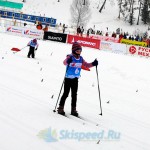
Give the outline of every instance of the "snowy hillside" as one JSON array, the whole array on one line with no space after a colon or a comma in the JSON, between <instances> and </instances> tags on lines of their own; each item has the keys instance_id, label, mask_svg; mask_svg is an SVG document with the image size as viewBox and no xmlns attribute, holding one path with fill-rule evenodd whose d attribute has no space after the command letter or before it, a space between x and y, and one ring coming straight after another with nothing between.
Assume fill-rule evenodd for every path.
<instances>
[{"instance_id":1,"label":"snowy hillside","mask_svg":"<svg viewBox=\"0 0 150 150\"><path fill-rule=\"evenodd\" d=\"M110 150L114 149L119 150L125 150L129 149L136 150L149 150L150 145L149 142L150 120L148 116L150 112L149 105L150 74L149 70L146 69L150 67L149 59L139 58L123 55L115 54L87 48L83 48L82 54L85 60L91 63L96 57L99 61L98 69L100 82L100 87L103 115L99 115L100 111L97 84L96 71L93 67L90 72L82 71L81 77L79 80L78 103L78 108L79 114L86 120L82 120L70 116L70 95L66 102L65 110L69 117L69 119L65 117L58 115L53 112L63 79L65 71L65 66L61 63L69 52L70 54L71 45L54 42L38 41L40 46L36 54L36 59L30 59L26 57L29 48L27 48L15 54L10 49L13 47L23 48L30 39L26 38L8 35L0 33L0 37L1 42L0 49L0 54L1 58L0 65L0 101L1 105L0 110L0 131L1 135L0 140L0 149L3 150L44 150L54 150L58 149L65 150L84 150L82 149L91 150L91 149L98 150Z\"/></svg>"},{"instance_id":2,"label":"snowy hillside","mask_svg":"<svg viewBox=\"0 0 150 150\"><path fill-rule=\"evenodd\" d=\"M99 9L101 6L103 2L103 0L90 0L90 7L92 15L87 25L86 29L95 27L95 29L100 30L104 31L102 32L106 32L106 30L107 26L110 33L111 32L116 31L117 28L121 28L122 30L122 32L129 32L130 34L134 34L136 30L136 32L143 32L147 31L148 27L148 25L143 25L141 22L140 25L136 25L136 21L135 20L135 25L131 26L130 27L129 23L125 23L121 18L119 21L118 16L119 9L118 11L118 5L117 0L108 0L106 3L105 9L103 9L102 13L99 13ZM68 25L70 28L71 24L70 5L72 4L72 0L59 0L61 2L57 2L59 1L57 0L42 0L42 3L41 0L26 0L22 12L28 14L30 11L30 14L37 15L46 16L54 18L56 18L58 24L60 23ZM135 12L135 16L137 19L138 13L138 11ZM19 2L23 2L19 0L14 0L12 1Z\"/></svg>"}]
</instances>

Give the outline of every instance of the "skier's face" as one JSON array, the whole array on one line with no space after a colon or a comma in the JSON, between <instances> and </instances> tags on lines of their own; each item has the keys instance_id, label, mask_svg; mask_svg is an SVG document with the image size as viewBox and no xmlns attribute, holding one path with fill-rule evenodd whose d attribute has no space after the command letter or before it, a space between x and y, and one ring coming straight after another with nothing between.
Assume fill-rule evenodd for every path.
<instances>
[{"instance_id":1,"label":"skier's face","mask_svg":"<svg viewBox=\"0 0 150 150\"><path fill-rule=\"evenodd\" d=\"M76 52L75 50L76 54L80 55L81 54L81 50L76 50Z\"/></svg>"}]
</instances>

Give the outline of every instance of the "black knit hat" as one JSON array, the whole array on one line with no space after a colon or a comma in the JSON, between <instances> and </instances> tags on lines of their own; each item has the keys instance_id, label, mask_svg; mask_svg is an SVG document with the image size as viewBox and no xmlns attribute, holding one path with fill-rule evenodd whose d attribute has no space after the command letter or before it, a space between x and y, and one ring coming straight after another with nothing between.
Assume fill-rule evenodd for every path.
<instances>
[{"instance_id":1,"label":"black knit hat","mask_svg":"<svg viewBox=\"0 0 150 150\"><path fill-rule=\"evenodd\" d=\"M78 42L74 42L72 46L72 53L75 53L76 50L81 50L82 52L82 47L81 46Z\"/></svg>"}]
</instances>

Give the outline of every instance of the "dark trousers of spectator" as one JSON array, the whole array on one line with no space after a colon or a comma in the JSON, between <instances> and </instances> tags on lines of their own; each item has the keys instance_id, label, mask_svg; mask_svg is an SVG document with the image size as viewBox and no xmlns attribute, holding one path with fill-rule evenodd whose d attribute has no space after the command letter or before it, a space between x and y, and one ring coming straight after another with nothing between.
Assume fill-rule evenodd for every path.
<instances>
[{"instance_id":1,"label":"dark trousers of spectator","mask_svg":"<svg viewBox=\"0 0 150 150\"><path fill-rule=\"evenodd\" d=\"M71 104L72 108L75 108L76 107L77 99L78 84L78 78L71 79L69 78L65 78L64 87L64 92L61 98L59 105L63 107L64 107L66 99L68 96L71 88L71 95L72 99Z\"/></svg>"},{"instance_id":2,"label":"dark trousers of spectator","mask_svg":"<svg viewBox=\"0 0 150 150\"><path fill-rule=\"evenodd\" d=\"M35 47L30 46L29 51L27 56L29 59L31 55L33 59L34 57L35 59Z\"/></svg>"}]
</instances>

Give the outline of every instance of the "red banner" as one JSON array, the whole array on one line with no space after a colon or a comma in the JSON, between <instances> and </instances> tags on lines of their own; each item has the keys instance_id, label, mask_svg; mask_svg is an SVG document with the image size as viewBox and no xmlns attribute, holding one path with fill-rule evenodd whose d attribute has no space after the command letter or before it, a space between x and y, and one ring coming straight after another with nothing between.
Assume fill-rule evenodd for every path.
<instances>
[{"instance_id":1,"label":"red banner","mask_svg":"<svg viewBox=\"0 0 150 150\"><path fill-rule=\"evenodd\" d=\"M68 41L66 42L71 44L76 41L79 43L80 43L81 47L82 46L93 48L98 49L100 48L100 40L96 39L87 38L79 36L70 35L68 34L67 40Z\"/></svg>"},{"instance_id":2,"label":"red banner","mask_svg":"<svg viewBox=\"0 0 150 150\"><path fill-rule=\"evenodd\" d=\"M88 37L98 39L102 41L106 41L111 42L119 43L119 39L117 38L105 36L95 35L91 35Z\"/></svg>"},{"instance_id":3,"label":"red banner","mask_svg":"<svg viewBox=\"0 0 150 150\"><path fill-rule=\"evenodd\" d=\"M132 55L136 55L146 57L150 57L150 48L138 46L135 46L131 45L133 46L128 45L127 48L127 53Z\"/></svg>"}]
</instances>

